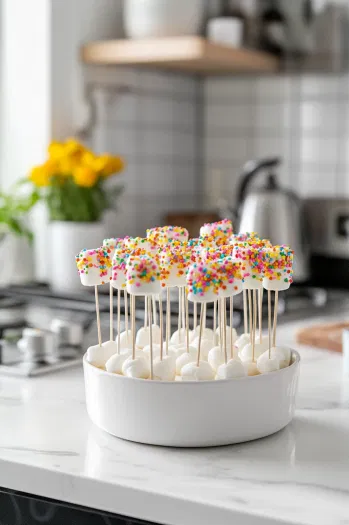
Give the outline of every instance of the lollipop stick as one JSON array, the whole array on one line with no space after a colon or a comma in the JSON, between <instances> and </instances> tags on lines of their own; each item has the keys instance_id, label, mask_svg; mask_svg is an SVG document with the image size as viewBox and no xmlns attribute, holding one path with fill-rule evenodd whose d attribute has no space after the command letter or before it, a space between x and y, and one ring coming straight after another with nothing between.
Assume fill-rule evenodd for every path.
<instances>
[{"instance_id":1,"label":"lollipop stick","mask_svg":"<svg viewBox=\"0 0 349 525\"><path fill-rule=\"evenodd\" d=\"M124 290L124 300L125 318L125 329L128 339L128 295L126 290Z\"/></svg>"},{"instance_id":2,"label":"lollipop stick","mask_svg":"<svg viewBox=\"0 0 349 525\"><path fill-rule=\"evenodd\" d=\"M231 296L230 299L230 321L229 319L230 325L230 356L232 360L234 356L233 349L233 296Z\"/></svg>"},{"instance_id":3,"label":"lollipop stick","mask_svg":"<svg viewBox=\"0 0 349 525\"><path fill-rule=\"evenodd\" d=\"M181 288L178 288L178 341L180 344L181 340L181 328L182 310L181 291Z\"/></svg>"},{"instance_id":4,"label":"lollipop stick","mask_svg":"<svg viewBox=\"0 0 349 525\"><path fill-rule=\"evenodd\" d=\"M224 297L222 300L223 321L223 338L224 350L224 354L225 364L227 364L227 347L226 328L227 327L226 320L226 301Z\"/></svg>"},{"instance_id":5,"label":"lollipop stick","mask_svg":"<svg viewBox=\"0 0 349 525\"><path fill-rule=\"evenodd\" d=\"M120 353L120 318L121 314L120 310L121 304L121 291L118 289L117 303L118 305L117 323L118 337L118 353Z\"/></svg>"},{"instance_id":6,"label":"lollipop stick","mask_svg":"<svg viewBox=\"0 0 349 525\"><path fill-rule=\"evenodd\" d=\"M243 293L243 301L244 319L244 333L247 334L248 332L248 325L247 306L247 292L244 288Z\"/></svg>"},{"instance_id":7,"label":"lollipop stick","mask_svg":"<svg viewBox=\"0 0 349 525\"><path fill-rule=\"evenodd\" d=\"M197 326L197 304L198 303L194 302L193 320L193 327L194 331L196 330Z\"/></svg>"},{"instance_id":8,"label":"lollipop stick","mask_svg":"<svg viewBox=\"0 0 349 525\"><path fill-rule=\"evenodd\" d=\"M181 288L182 302L182 322L183 330L185 333L186 323L186 317L185 300L185 287Z\"/></svg>"},{"instance_id":9,"label":"lollipop stick","mask_svg":"<svg viewBox=\"0 0 349 525\"><path fill-rule=\"evenodd\" d=\"M262 288L258 290L259 298L259 310L258 308L259 314L259 336L260 344L262 344L262 316L263 298L263 293L264 289Z\"/></svg>"},{"instance_id":10,"label":"lollipop stick","mask_svg":"<svg viewBox=\"0 0 349 525\"><path fill-rule=\"evenodd\" d=\"M187 353L189 353L189 304L187 294L188 296L188 292L184 289L185 298L185 302L186 320L186 345Z\"/></svg>"},{"instance_id":11,"label":"lollipop stick","mask_svg":"<svg viewBox=\"0 0 349 525\"><path fill-rule=\"evenodd\" d=\"M99 346L102 346L101 327L100 322L99 300L98 293L98 287L99 286L95 285L95 296L96 310L97 324L98 338L98 342Z\"/></svg>"},{"instance_id":12,"label":"lollipop stick","mask_svg":"<svg viewBox=\"0 0 349 525\"><path fill-rule=\"evenodd\" d=\"M271 357L271 293L269 289L268 292L268 335L269 353L269 360Z\"/></svg>"},{"instance_id":13,"label":"lollipop stick","mask_svg":"<svg viewBox=\"0 0 349 525\"><path fill-rule=\"evenodd\" d=\"M216 345L216 337L217 319L217 304L215 300L213 303L213 330L214 336L213 334L214 340L214 345Z\"/></svg>"},{"instance_id":14,"label":"lollipop stick","mask_svg":"<svg viewBox=\"0 0 349 525\"><path fill-rule=\"evenodd\" d=\"M250 340L251 345L252 343L252 300L251 291L249 288L248 293L248 298L249 316L249 322Z\"/></svg>"},{"instance_id":15,"label":"lollipop stick","mask_svg":"<svg viewBox=\"0 0 349 525\"><path fill-rule=\"evenodd\" d=\"M201 305L200 316L200 326L199 333L198 350L197 361L197 365L198 367L200 362L201 348L202 335L204 323L204 318L206 314L206 307L205 303L202 303Z\"/></svg>"},{"instance_id":16,"label":"lollipop stick","mask_svg":"<svg viewBox=\"0 0 349 525\"><path fill-rule=\"evenodd\" d=\"M135 320L135 297L133 294L131 297L130 295L131 301L131 326L132 346L132 359L135 359L136 355L136 345L135 343L136 339Z\"/></svg>"},{"instance_id":17,"label":"lollipop stick","mask_svg":"<svg viewBox=\"0 0 349 525\"><path fill-rule=\"evenodd\" d=\"M257 313L257 296L255 288L253 291L253 320L252 327L253 325L252 332L252 362L255 362L255 347L256 333Z\"/></svg>"},{"instance_id":18,"label":"lollipop stick","mask_svg":"<svg viewBox=\"0 0 349 525\"><path fill-rule=\"evenodd\" d=\"M110 285L110 341L113 341L114 337L113 328L113 288L111 282Z\"/></svg>"},{"instance_id":19,"label":"lollipop stick","mask_svg":"<svg viewBox=\"0 0 349 525\"><path fill-rule=\"evenodd\" d=\"M275 293L274 310L273 330L273 347L277 346L276 345L276 329L277 325L278 307L278 292L276 289Z\"/></svg>"},{"instance_id":20,"label":"lollipop stick","mask_svg":"<svg viewBox=\"0 0 349 525\"><path fill-rule=\"evenodd\" d=\"M152 296L153 313L153 320L155 321L153 321L156 326L157 322L157 313L156 302L155 295Z\"/></svg>"},{"instance_id":21,"label":"lollipop stick","mask_svg":"<svg viewBox=\"0 0 349 525\"><path fill-rule=\"evenodd\" d=\"M149 333L150 353L150 378L152 381L153 377L153 346L152 325L152 299L150 295L147 299L148 299L148 303L149 321Z\"/></svg>"},{"instance_id":22,"label":"lollipop stick","mask_svg":"<svg viewBox=\"0 0 349 525\"><path fill-rule=\"evenodd\" d=\"M166 305L166 355L168 355L169 341L170 337L171 321L170 302L170 290L171 289L167 288Z\"/></svg>"},{"instance_id":23,"label":"lollipop stick","mask_svg":"<svg viewBox=\"0 0 349 525\"><path fill-rule=\"evenodd\" d=\"M221 302L219 299L217 303L218 309L218 314L219 332L219 344L221 352L223 351L223 340L222 317L223 319L222 311Z\"/></svg>"},{"instance_id":24,"label":"lollipop stick","mask_svg":"<svg viewBox=\"0 0 349 525\"><path fill-rule=\"evenodd\" d=\"M148 304L147 300L145 300L144 307L144 328L148 327L147 326L148 320Z\"/></svg>"},{"instance_id":25,"label":"lollipop stick","mask_svg":"<svg viewBox=\"0 0 349 525\"><path fill-rule=\"evenodd\" d=\"M163 314L162 303L161 294L159 294L159 313L160 333L160 359L162 362L163 358Z\"/></svg>"}]
</instances>

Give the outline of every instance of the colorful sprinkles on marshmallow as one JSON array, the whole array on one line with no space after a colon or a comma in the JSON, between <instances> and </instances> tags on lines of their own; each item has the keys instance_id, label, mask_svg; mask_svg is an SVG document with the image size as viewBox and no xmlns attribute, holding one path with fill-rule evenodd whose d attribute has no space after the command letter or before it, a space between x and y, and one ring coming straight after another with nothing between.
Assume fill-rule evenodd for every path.
<instances>
[{"instance_id":1,"label":"colorful sprinkles on marshmallow","mask_svg":"<svg viewBox=\"0 0 349 525\"><path fill-rule=\"evenodd\" d=\"M211 223L207 223L203 225L200 229L200 236L208 235L213 237L218 245L227 244L229 239L233 233L233 229L232 222L228 219L223 219L222 221Z\"/></svg>"},{"instance_id":2,"label":"colorful sprinkles on marshmallow","mask_svg":"<svg viewBox=\"0 0 349 525\"><path fill-rule=\"evenodd\" d=\"M101 247L96 249L83 249L76 257L76 262L78 270L80 275L88 275L93 268L98 269L100 277L103 278L105 277L105 281L109 280L109 270L111 267L110 253L111 253L110 249L105 247Z\"/></svg>"},{"instance_id":3,"label":"colorful sprinkles on marshmallow","mask_svg":"<svg viewBox=\"0 0 349 525\"><path fill-rule=\"evenodd\" d=\"M286 245L282 245L278 246L273 246L264 249L265 278L271 281L273 280L282 281L291 284L293 281L293 260L294 252Z\"/></svg>"}]
</instances>

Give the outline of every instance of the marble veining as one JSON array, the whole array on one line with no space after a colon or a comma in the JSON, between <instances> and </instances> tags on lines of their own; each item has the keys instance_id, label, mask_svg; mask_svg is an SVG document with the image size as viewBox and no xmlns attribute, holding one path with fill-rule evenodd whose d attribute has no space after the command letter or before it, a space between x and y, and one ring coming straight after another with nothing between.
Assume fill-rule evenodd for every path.
<instances>
[{"instance_id":1,"label":"marble veining","mask_svg":"<svg viewBox=\"0 0 349 525\"><path fill-rule=\"evenodd\" d=\"M291 425L273 436L253 442L226 447L202 449L173 449L141 445L117 439L92 426L85 411L82 370L71 370L35 379L0 378L0 486L6 487L170 525L204 525L237 523L243 525L283 523L309 525L332 525L349 523L349 379L343 380L340 354L298 346L302 359L300 384L296 415ZM280 326L279 341L294 346L293 333L302 323Z\"/></svg>"}]
</instances>

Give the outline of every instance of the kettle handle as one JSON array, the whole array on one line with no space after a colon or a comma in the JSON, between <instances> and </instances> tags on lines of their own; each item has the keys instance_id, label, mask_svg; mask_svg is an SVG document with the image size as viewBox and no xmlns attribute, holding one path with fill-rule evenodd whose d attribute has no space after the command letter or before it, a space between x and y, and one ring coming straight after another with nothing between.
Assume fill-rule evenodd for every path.
<instances>
[{"instance_id":1,"label":"kettle handle","mask_svg":"<svg viewBox=\"0 0 349 525\"><path fill-rule=\"evenodd\" d=\"M238 189L238 206L240 207L244 200L247 192L248 187L256 175L262 170L268 168L273 168L279 166L281 163L281 159L278 157L271 157L263 160L257 161L248 161L244 166L242 174L242 179L240 185Z\"/></svg>"}]
</instances>

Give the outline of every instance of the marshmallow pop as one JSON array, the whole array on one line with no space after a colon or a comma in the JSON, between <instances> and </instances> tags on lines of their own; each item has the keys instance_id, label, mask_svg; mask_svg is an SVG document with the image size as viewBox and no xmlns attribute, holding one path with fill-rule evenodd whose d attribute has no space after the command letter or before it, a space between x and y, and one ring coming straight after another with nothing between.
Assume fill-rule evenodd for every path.
<instances>
[{"instance_id":1,"label":"marshmallow pop","mask_svg":"<svg viewBox=\"0 0 349 525\"><path fill-rule=\"evenodd\" d=\"M191 259L191 253L186 243L182 243L177 241L172 241L172 243L165 245L160 252L161 270L161 276L163 283L167 288L174 287L178 287L179 304L178 317L178 331L174 333L171 339L176 340L178 339L178 343L181 343L182 336L182 332L186 333L185 327L186 321L185 313L188 307L184 288L186 284L186 275Z\"/></svg>"},{"instance_id":2,"label":"marshmallow pop","mask_svg":"<svg viewBox=\"0 0 349 525\"><path fill-rule=\"evenodd\" d=\"M206 313L206 302L215 302L218 298L218 292L220 284L219 274L217 270L217 266L216 262L211 262L205 263L195 263L189 267L187 277L188 299L193 302L197 302L201 303L200 324L197 359L196 363L189 363L182 368L182 378L186 380L205 380L214 378L214 372L211 366L207 362L200 361L201 353L201 343L204 324L204 320Z\"/></svg>"},{"instance_id":3,"label":"marshmallow pop","mask_svg":"<svg viewBox=\"0 0 349 525\"><path fill-rule=\"evenodd\" d=\"M232 222L227 219L217 222L204 224L200 229L200 236L204 237L205 236L212 236L218 246L221 245L227 244L233 232Z\"/></svg>"},{"instance_id":4,"label":"marshmallow pop","mask_svg":"<svg viewBox=\"0 0 349 525\"><path fill-rule=\"evenodd\" d=\"M113 293L113 283L111 278L110 283L110 340L103 344L108 346L111 350L114 349L114 353L118 353L120 348L120 340L117 345L114 341L114 330ZM120 249L123 245L124 239L120 238L109 238L103 240L103 246L111 251L110 255L112 262L112 279L113 277L113 263L115 252ZM118 289L118 319L117 323L118 337L119 339L120 331L120 289Z\"/></svg>"},{"instance_id":5,"label":"marshmallow pop","mask_svg":"<svg viewBox=\"0 0 349 525\"><path fill-rule=\"evenodd\" d=\"M110 249L105 247L101 247L96 249L83 249L76 257L76 262L81 281L84 286L95 286L96 315L97 319L98 339L98 345L89 348L87 352L89 361L92 362L98 366L104 366L106 361L110 356L108 353L109 349L104 349L105 353L101 351L102 343L99 306L98 291L98 286L109 282L111 277L110 272L111 266Z\"/></svg>"},{"instance_id":6,"label":"marshmallow pop","mask_svg":"<svg viewBox=\"0 0 349 525\"><path fill-rule=\"evenodd\" d=\"M126 279L127 263L130 256L130 251L125 248L125 239L119 239L115 248L114 255L112 261L112 271L111 286L118 290L118 318L117 323L118 337L118 353L123 345L130 346L132 342L131 340L128 323L128 297L126 287ZM120 312L121 290L125 291L124 292L125 322L125 332L121 333L120 330Z\"/></svg>"},{"instance_id":7,"label":"marshmallow pop","mask_svg":"<svg viewBox=\"0 0 349 525\"><path fill-rule=\"evenodd\" d=\"M275 363L276 357L272 355L272 350L277 349L276 344L277 311L278 309L278 291L287 290L293 281L293 252L288 245L275 246L267 247L263 250L264 254L264 274L263 285L268 293L268 331L269 343L268 358L270 362L265 361L261 359L261 370L271 371L269 368L278 369ZM275 291L274 310L273 333L271 329L271 291Z\"/></svg>"},{"instance_id":8,"label":"marshmallow pop","mask_svg":"<svg viewBox=\"0 0 349 525\"><path fill-rule=\"evenodd\" d=\"M128 292L132 297L132 336L133 340L132 347L132 359L135 361L142 358L136 358L135 351L135 296L145 296L148 301L149 328L150 350L150 378L153 379L153 342L151 296L161 292L160 273L160 269L156 261L152 258L148 256L131 257L129 264L127 265L126 286Z\"/></svg>"}]
</instances>

